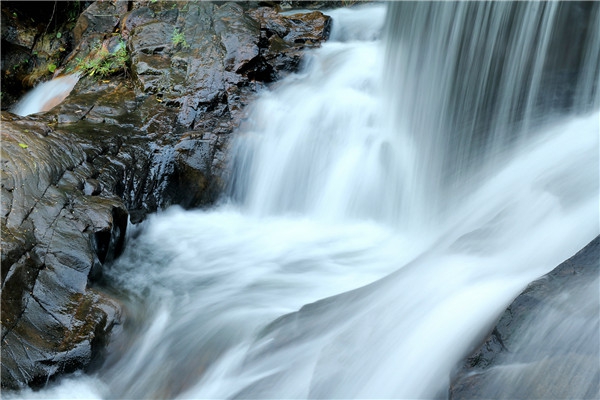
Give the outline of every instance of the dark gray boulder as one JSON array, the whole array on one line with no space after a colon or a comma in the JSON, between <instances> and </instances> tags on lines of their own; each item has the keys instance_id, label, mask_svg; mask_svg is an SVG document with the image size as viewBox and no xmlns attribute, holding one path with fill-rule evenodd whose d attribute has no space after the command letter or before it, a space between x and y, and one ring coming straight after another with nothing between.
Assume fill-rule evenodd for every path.
<instances>
[{"instance_id":1,"label":"dark gray boulder","mask_svg":"<svg viewBox=\"0 0 600 400\"><path fill-rule=\"evenodd\" d=\"M257 92L271 82L297 70L304 49L320 45L329 36L330 18L316 11L308 14L282 16L269 7L248 8L246 4L228 3L219 5L209 2L170 3L166 2L134 2L130 10L120 17L118 25L120 39L126 42L130 60L130 80L83 78L66 101L50 113L58 124L84 140L86 149L97 154L92 157L100 172L100 177L109 190L123 198L135 223L147 213L176 204L186 207L197 207L213 203L224 186L223 178L227 164L226 154L230 135L243 119L245 107ZM88 57L93 47L110 47L117 34L107 33L101 36L94 30L69 57L65 70L78 68L76 60ZM98 137L110 150L92 150Z\"/></svg>"}]
</instances>

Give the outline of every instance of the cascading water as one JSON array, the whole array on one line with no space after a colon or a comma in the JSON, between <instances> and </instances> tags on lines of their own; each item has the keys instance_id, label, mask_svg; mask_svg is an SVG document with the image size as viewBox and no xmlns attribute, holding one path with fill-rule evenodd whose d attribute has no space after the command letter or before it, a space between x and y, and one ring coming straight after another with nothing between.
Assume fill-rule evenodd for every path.
<instances>
[{"instance_id":1,"label":"cascading water","mask_svg":"<svg viewBox=\"0 0 600 400\"><path fill-rule=\"evenodd\" d=\"M599 108L598 83L600 72L600 39L598 7L590 4L570 4L562 2L442 2L403 2L390 8L387 26L388 39L386 81L391 89L388 115L392 116L394 129L413 149L402 198L422 224L424 218L433 223L456 206L453 201L461 202L476 169L485 167L484 179L505 161L503 152L527 138L556 115L571 112L581 113ZM583 41L575 46L573 40Z\"/></svg>"},{"instance_id":2,"label":"cascading water","mask_svg":"<svg viewBox=\"0 0 600 400\"><path fill-rule=\"evenodd\" d=\"M96 375L74 377L47 391L20 393L26 396L125 398L445 398L451 370L486 333L505 307L530 281L546 273L598 235L598 124L598 4L588 5L591 19L575 61L552 59L569 6L551 3L399 3L389 6L385 46L378 37L387 10L384 4L331 12L335 26L330 41L311 54L303 72L289 77L257 101L247 124L234 143L230 201L210 211L185 211L175 208L150 218L131 239L125 254L106 272L112 290L121 293L129 305L129 321L111 346L108 361ZM558 79L554 73L573 64L577 76ZM561 91L565 82L576 91Z\"/></svg>"}]
</instances>

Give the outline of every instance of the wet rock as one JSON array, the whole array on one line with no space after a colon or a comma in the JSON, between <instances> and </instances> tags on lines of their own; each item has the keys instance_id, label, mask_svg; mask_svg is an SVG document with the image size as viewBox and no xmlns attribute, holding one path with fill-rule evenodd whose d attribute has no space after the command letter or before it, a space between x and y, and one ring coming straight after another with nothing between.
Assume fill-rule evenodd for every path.
<instances>
[{"instance_id":1,"label":"wet rock","mask_svg":"<svg viewBox=\"0 0 600 400\"><path fill-rule=\"evenodd\" d=\"M369 3L370 0L327 0L325 1L283 1L279 2L282 9L323 9L327 9L345 7L352 6L360 4Z\"/></svg>"},{"instance_id":2,"label":"wet rock","mask_svg":"<svg viewBox=\"0 0 600 400\"><path fill-rule=\"evenodd\" d=\"M17 11L12 11L7 8L2 8L1 13L1 23L2 21L1 34L2 40L8 43L28 49L32 49L35 43L35 39L38 34L37 28L29 23L29 22L21 17L20 19Z\"/></svg>"},{"instance_id":3,"label":"wet rock","mask_svg":"<svg viewBox=\"0 0 600 400\"><path fill-rule=\"evenodd\" d=\"M175 204L185 207L195 204L207 204L212 201L217 197L219 190L222 186L219 176L215 176L211 179L206 178L212 176L213 164L213 160L215 160L215 153L219 147L219 136L212 134L205 134L200 138L195 138L196 134L185 135L180 142L174 147L175 153L175 159L174 172L172 182L175 190L171 196ZM184 187L189 189L183 191L179 189Z\"/></svg>"},{"instance_id":4,"label":"wet rock","mask_svg":"<svg viewBox=\"0 0 600 400\"><path fill-rule=\"evenodd\" d=\"M254 60L259 54L259 49L258 44L260 36L260 24L255 20L246 15L242 7L233 3L228 3L219 8L216 12L215 25L215 32L219 37L226 50L223 61L224 65L226 71L232 71L238 73L243 73L246 65Z\"/></svg>"},{"instance_id":5,"label":"wet rock","mask_svg":"<svg viewBox=\"0 0 600 400\"><path fill-rule=\"evenodd\" d=\"M100 194L101 190L102 190L102 186L98 180L89 178L85 180L85 181L83 190L85 194L91 196Z\"/></svg>"},{"instance_id":6,"label":"wet rock","mask_svg":"<svg viewBox=\"0 0 600 400\"><path fill-rule=\"evenodd\" d=\"M43 385L53 375L88 366L98 344L105 341L113 326L119 322L120 306L106 296L89 288L88 284L92 270L122 250L128 215L120 199L110 194L87 196L83 189L95 171L86 161L85 151L66 132L57 132L44 123L29 119L18 119L2 112L2 213L1 218L2 242L2 387L15 389L27 385Z\"/></svg>"},{"instance_id":7,"label":"wet rock","mask_svg":"<svg viewBox=\"0 0 600 400\"><path fill-rule=\"evenodd\" d=\"M80 16L73 30L74 41L79 44L84 36L94 33L103 33L112 32L119 24L121 20L121 16L127 12L128 1L115 0L111 1L97 1L91 4Z\"/></svg>"},{"instance_id":8,"label":"wet rock","mask_svg":"<svg viewBox=\"0 0 600 400\"><path fill-rule=\"evenodd\" d=\"M598 297L598 281L600 242L600 235L583 249L545 276L531 283L513 302L504 313L485 342L464 361L453 380L450 389L450 399L495 398L597 398L600 393L600 376L598 372L599 341L598 316L600 309ZM551 320L545 321L551 315Z\"/></svg>"},{"instance_id":9,"label":"wet rock","mask_svg":"<svg viewBox=\"0 0 600 400\"><path fill-rule=\"evenodd\" d=\"M31 50L35 42L35 37L38 33L35 27L19 18L17 12L10 9L3 4L0 14L1 18L0 24L2 28L1 37L2 41L1 50L1 68L0 72L2 77L2 104L4 109L9 105L15 102L24 92L23 85L19 82L26 77L30 69Z\"/></svg>"},{"instance_id":10,"label":"wet rock","mask_svg":"<svg viewBox=\"0 0 600 400\"><path fill-rule=\"evenodd\" d=\"M260 23L261 31L261 55L267 68L255 71L257 75L267 75L262 80L268 81L280 79L287 73L296 71L300 63L302 52L306 47L313 47L328 39L331 28L331 18L318 11L288 15L284 16L278 13L273 9L266 6L247 12Z\"/></svg>"},{"instance_id":11,"label":"wet rock","mask_svg":"<svg viewBox=\"0 0 600 400\"><path fill-rule=\"evenodd\" d=\"M121 21L120 29L124 37L128 39L135 28L146 24L151 22L156 19L155 13L148 7L143 6L135 9L131 12L125 15Z\"/></svg>"},{"instance_id":12,"label":"wet rock","mask_svg":"<svg viewBox=\"0 0 600 400\"><path fill-rule=\"evenodd\" d=\"M147 2L134 4L131 11L121 17L120 27L131 57L131 76L134 86L112 79L83 78L67 100L53 112L55 120L79 138L99 173L98 179L106 190L121 196L136 222L147 213L176 204L191 207L206 205L215 200L222 187L223 170L227 164L226 151L229 135L244 117L244 107L264 84L295 69L307 42L315 45L327 37L328 18L319 13L314 13L294 21L264 9L260 15L240 4L184 3ZM71 60L87 56L91 43L105 44L109 36L93 32L82 40L79 51L70 56ZM268 24L281 25L283 38L265 28ZM273 46L262 38L267 34L280 39L281 46ZM98 139L113 150L98 149ZM298 37L312 38L305 43L295 42ZM181 39L180 43L173 42L176 35Z\"/></svg>"},{"instance_id":13,"label":"wet rock","mask_svg":"<svg viewBox=\"0 0 600 400\"><path fill-rule=\"evenodd\" d=\"M215 118L231 118L230 96L244 97L238 92L255 90L255 81L270 82L280 77L285 72L293 72L299 63L302 48L320 44L329 34L329 18L318 12L289 17L282 16L267 7L256 10L246 10L239 4L227 3L219 7L211 3L191 3L181 8L176 8L177 18L173 21L173 14L145 8L135 9L125 21L131 51L133 76L140 93L157 95L164 102L180 108L177 123L188 130ZM279 41L268 39L276 35Z\"/></svg>"}]
</instances>

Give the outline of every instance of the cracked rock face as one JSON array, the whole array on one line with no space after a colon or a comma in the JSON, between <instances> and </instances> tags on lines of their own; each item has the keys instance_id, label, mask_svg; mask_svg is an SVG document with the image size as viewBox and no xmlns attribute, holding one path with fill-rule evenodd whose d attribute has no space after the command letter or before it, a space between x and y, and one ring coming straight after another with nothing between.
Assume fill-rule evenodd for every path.
<instances>
[{"instance_id":1,"label":"cracked rock face","mask_svg":"<svg viewBox=\"0 0 600 400\"><path fill-rule=\"evenodd\" d=\"M317 46L329 37L331 19L320 12L283 16L268 7L246 10L241 4L229 3L220 6L207 2L190 2L183 6L173 7L159 3L136 9L123 18L121 29L131 51L133 76L138 91L148 95L154 95L168 106L177 109L177 123L187 129L209 129L214 126L210 121L222 119L230 120L239 118L238 112L247 101L249 94L297 69L304 49Z\"/></svg>"},{"instance_id":2,"label":"cracked rock face","mask_svg":"<svg viewBox=\"0 0 600 400\"><path fill-rule=\"evenodd\" d=\"M119 199L112 195L100 192L87 194L85 188L95 171L87 162L84 150L73 141L65 140L64 133L54 131L46 124L30 120L19 120L4 112L2 118L2 179L1 183L2 275L2 387L17 388L27 383L39 384L57 373L70 371L87 365L120 317L120 306L101 293L87 287L90 274L103 262L114 255L108 253L122 246L127 222L127 212Z\"/></svg>"}]
</instances>

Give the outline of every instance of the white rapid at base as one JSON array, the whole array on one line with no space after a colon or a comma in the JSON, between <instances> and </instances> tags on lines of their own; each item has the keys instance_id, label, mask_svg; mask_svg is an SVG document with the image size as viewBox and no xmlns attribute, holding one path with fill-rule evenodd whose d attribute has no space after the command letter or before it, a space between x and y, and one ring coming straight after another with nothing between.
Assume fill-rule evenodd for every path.
<instances>
[{"instance_id":1,"label":"white rapid at base","mask_svg":"<svg viewBox=\"0 0 600 400\"><path fill-rule=\"evenodd\" d=\"M71 75L65 75L57 77L47 82L42 83L38 85L26 95L13 107L12 112L20 116L24 116L50 110L51 109L62 102L70 93L79 80L79 74L73 74Z\"/></svg>"},{"instance_id":2,"label":"white rapid at base","mask_svg":"<svg viewBox=\"0 0 600 400\"><path fill-rule=\"evenodd\" d=\"M106 271L108 287L126 302L128 320L111 345L107 362L94 376L74 377L42 392L20 392L21 397L45 395L67 397L82 389L99 398L275 398L445 398L451 371L489 330L503 310L528 283L554 268L598 235L599 173L599 112L550 114L513 148L495 153L491 165L483 160L462 192L452 191L451 209L430 219L425 214L406 219L405 210L424 209L395 202L403 197L401 181L420 156L414 142L394 132L387 117L382 44L374 33L364 34L367 22L380 27L386 10L384 6L372 6L334 16L333 39L312 53L303 72L292 75L261 96L234 144L231 200L209 211L189 211L173 208L153 216L133 232L124 255Z\"/></svg>"}]
</instances>

